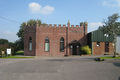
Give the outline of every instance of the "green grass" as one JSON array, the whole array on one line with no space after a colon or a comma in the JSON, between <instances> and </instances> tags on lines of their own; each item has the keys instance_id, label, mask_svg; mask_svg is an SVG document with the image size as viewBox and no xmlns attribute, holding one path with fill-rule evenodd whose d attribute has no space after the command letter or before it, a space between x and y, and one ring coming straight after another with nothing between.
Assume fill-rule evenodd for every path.
<instances>
[{"instance_id":1,"label":"green grass","mask_svg":"<svg viewBox=\"0 0 120 80\"><path fill-rule=\"evenodd\" d=\"M4 57L1 58L35 58L32 56L28 56L30 57L26 56L8 56Z\"/></svg>"},{"instance_id":2,"label":"green grass","mask_svg":"<svg viewBox=\"0 0 120 80\"><path fill-rule=\"evenodd\" d=\"M109 56L105 57L100 57L100 59L120 59L120 57L115 57L113 58L112 56Z\"/></svg>"}]
</instances>

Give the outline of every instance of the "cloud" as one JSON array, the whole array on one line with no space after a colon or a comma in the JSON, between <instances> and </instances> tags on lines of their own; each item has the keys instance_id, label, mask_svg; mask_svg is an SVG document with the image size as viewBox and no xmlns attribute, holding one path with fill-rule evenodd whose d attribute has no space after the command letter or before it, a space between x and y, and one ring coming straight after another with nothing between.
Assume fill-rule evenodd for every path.
<instances>
[{"instance_id":1,"label":"cloud","mask_svg":"<svg viewBox=\"0 0 120 80\"><path fill-rule=\"evenodd\" d=\"M0 32L0 38L5 39L6 39L11 42L13 42L17 40L18 38L16 34L16 32L8 31L3 31L5 32L1 31Z\"/></svg>"},{"instance_id":2,"label":"cloud","mask_svg":"<svg viewBox=\"0 0 120 80\"><path fill-rule=\"evenodd\" d=\"M101 22L91 22L93 23L89 23L88 28L88 32L94 31L95 30L99 28L99 26L102 26L104 24Z\"/></svg>"},{"instance_id":3,"label":"cloud","mask_svg":"<svg viewBox=\"0 0 120 80\"><path fill-rule=\"evenodd\" d=\"M103 6L112 7L120 7L120 0L108 0L110 1L107 0L105 2L104 0L102 4Z\"/></svg>"},{"instance_id":4,"label":"cloud","mask_svg":"<svg viewBox=\"0 0 120 80\"><path fill-rule=\"evenodd\" d=\"M34 2L30 3L29 4L29 10L33 13L38 14L42 14L47 15L53 13L53 11L56 9L54 7L47 5L43 7L38 3Z\"/></svg>"}]
</instances>

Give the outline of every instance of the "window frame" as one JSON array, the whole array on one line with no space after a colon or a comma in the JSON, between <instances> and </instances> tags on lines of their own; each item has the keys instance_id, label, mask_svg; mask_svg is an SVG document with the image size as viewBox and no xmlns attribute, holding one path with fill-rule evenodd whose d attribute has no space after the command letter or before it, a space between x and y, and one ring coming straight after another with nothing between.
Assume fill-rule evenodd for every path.
<instances>
[{"instance_id":1,"label":"window frame","mask_svg":"<svg viewBox=\"0 0 120 80\"><path fill-rule=\"evenodd\" d=\"M65 47L64 42L65 41L63 36L62 38L61 36L60 41L60 46L59 44L60 48L60 52L64 52L65 51Z\"/></svg>"},{"instance_id":2,"label":"window frame","mask_svg":"<svg viewBox=\"0 0 120 80\"><path fill-rule=\"evenodd\" d=\"M100 42L96 42L96 46L99 47L100 46Z\"/></svg>"},{"instance_id":3,"label":"window frame","mask_svg":"<svg viewBox=\"0 0 120 80\"><path fill-rule=\"evenodd\" d=\"M50 50L50 41L48 37L45 38L44 46L44 50L45 52L49 52ZM48 46L46 46L46 43L48 43ZM48 49L49 50L46 49L47 47Z\"/></svg>"}]
</instances>

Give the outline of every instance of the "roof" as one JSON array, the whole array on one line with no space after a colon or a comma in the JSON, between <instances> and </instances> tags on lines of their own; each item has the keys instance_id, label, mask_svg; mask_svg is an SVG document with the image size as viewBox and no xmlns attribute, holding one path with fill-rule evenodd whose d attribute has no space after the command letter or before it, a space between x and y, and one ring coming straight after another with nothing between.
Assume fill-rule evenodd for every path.
<instances>
[{"instance_id":1,"label":"roof","mask_svg":"<svg viewBox=\"0 0 120 80\"><path fill-rule=\"evenodd\" d=\"M97 30L92 32L91 33L91 41L94 42L112 42L113 40L113 35L104 34L101 30Z\"/></svg>"}]
</instances>

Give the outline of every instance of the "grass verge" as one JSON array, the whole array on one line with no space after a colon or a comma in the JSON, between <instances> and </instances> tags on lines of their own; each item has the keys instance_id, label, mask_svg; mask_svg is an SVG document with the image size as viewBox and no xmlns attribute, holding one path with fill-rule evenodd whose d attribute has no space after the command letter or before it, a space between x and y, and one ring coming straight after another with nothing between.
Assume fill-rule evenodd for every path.
<instances>
[{"instance_id":1,"label":"grass verge","mask_svg":"<svg viewBox=\"0 0 120 80\"><path fill-rule=\"evenodd\" d=\"M11 58L35 58L32 56L7 56L5 57L0 57L2 58L6 58L4 59Z\"/></svg>"},{"instance_id":2,"label":"grass verge","mask_svg":"<svg viewBox=\"0 0 120 80\"><path fill-rule=\"evenodd\" d=\"M120 57L116 57L109 56L105 57L100 57L100 59L120 59Z\"/></svg>"}]
</instances>

